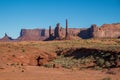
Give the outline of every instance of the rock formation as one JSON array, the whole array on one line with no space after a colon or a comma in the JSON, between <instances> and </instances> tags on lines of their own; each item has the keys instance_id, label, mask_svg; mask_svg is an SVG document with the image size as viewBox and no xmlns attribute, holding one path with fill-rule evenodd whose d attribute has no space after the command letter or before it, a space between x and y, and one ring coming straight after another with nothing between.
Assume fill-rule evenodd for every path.
<instances>
[{"instance_id":1,"label":"rock formation","mask_svg":"<svg viewBox=\"0 0 120 80\"><path fill-rule=\"evenodd\" d=\"M53 34L54 30L52 30L51 26L49 26L49 37L44 40L45 41L54 40L55 39L54 34L54 32Z\"/></svg>"},{"instance_id":2,"label":"rock formation","mask_svg":"<svg viewBox=\"0 0 120 80\"><path fill-rule=\"evenodd\" d=\"M6 33L5 36L1 39L0 40L1 41L32 41L47 40L47 41L50 40L60 40L67 39L67 40L80 38L84 39L95 38L120 38L120 23L109 24L105 24L100 27L98 27L98 26L94 24L93 26L92 24L90 28L68 28L68 21L66 18L66 28L62 28L60 25L60 23L57 23L55 29L52 29L50 25L49 30L45 29L22 29L19 37L15 40L12 40Z\"/></svg>"},{"instance_id":3,"label":"rock formation","mask_svg":"<svg viewBox=\"0 0 120 80\"><path fill-rule=\"evenodd\" d=\"M66 33L65 38L69 37L68 36L68 20L66 18Z\"/></svg>"},{"instance_id":4,"label":"rock formation","mask_svg":"<svg viewBox=\"0 0 120 80\"><path fill-rule=\"evenodd\" d=\"M59 40L61 39L61 33L62 29L61 28L60 23L57 23L55 28L54 31L54 39Z\"/></svg>"},{"instance_id":5,"label":"rock formation","mask_svg":"<svg viewBox=\"0 0 120 80\"><path fill-rule=\"evenodd\" d=\"M57 23L56 26L55 31L54 29L55 38L58 38L59 40L60 36L60 23Z\"/></svg>"},{"instance_id":6,"label":"rock formation","mask_svg":"<svg viewBox=\"0 0 120 80\"><path fill-rule=\"evenodd\" d=\"M54 37L54 29L53 31L51 26L49 26L49 37L52 38Z\"/></svg>"},{"instance_id":7,"label":"rock formation","mask_svg":"<svg viewBox=\"0 0 120 80\"><path fill-rule=\"evenodd\" d=\"M95 38L119 38L120 36L120 24L104 24L100 27L95 26L97 25L92 25L91 30L92 28L92 37Z\"/></svg>"},{"instance_id":8,"label":"rock formation","mask_svg":"<svg viewBox=\"0 0 120 80\"><path fill-rule=\"evenodd\" d=\"M14 40L5 33L5 36L1 39L0 40L1 41L10 41Z\"/></svg>"},{"instance_id":9,"label":"rock formation","mask_svg":"<svg viewBox=\"0 0 120 80\"><path fill-rule=\"evenodd\" d=\"M49 36L45 35L45 31L47 30L43 29L22 29L20 35L21 36L17 39L21 41L21 40L25 41L24 40L28 41L26 40L34 40L32 41L36 40L35 41L39 40L43 40L47 37Z\"/></svg>"},{"instance_id":10,"label":"rock formation","mask_svg":"<svg viewBox=\"0 0 120 80\"><path fill-rule=\"evenodd\" d=\"M53 36L52 35L52 30L50 25L49 27L49 37Z\"/></svg>"}]
</instances>

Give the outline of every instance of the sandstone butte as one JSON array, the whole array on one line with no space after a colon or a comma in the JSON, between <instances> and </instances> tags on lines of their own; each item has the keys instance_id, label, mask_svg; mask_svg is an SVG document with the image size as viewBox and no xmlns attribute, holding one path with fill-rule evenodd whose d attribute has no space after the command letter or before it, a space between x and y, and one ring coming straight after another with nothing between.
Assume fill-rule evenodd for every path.
<instances>
[{"instance_id":1,"label":"sandstone butte","mask_svg":"<svg viewBox=\"0 0 120 80\"><path fill-rule=\"evenodd\" d=\"M96 25L94 24L90 26L92 27L88 28L68 28L68 21L66 18L66 27L64 28L61 27L60 23L57 23L55 29L52 29L51 25L50 27L49 25L49 30L47 29L21 29L20 35L17 39L13 39L10 37L5 33L5 36L4 37L0 39L0 41L36 41L43 40L41 41L57 40L63 40L67 39L68 40L82 38L82 39L97 38L120 38L120 23L107 24L103 24L103 25L99 27Z\"/></svg>"}]
</instances>

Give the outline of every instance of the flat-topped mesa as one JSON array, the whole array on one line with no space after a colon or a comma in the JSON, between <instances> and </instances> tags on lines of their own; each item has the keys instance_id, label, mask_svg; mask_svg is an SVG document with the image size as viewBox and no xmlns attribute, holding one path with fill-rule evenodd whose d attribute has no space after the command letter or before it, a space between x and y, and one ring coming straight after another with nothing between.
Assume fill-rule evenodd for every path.
<instances>
[{"instance_id":1,"label":"flat-topped mesa","mask_svg":"<svg viewBox=\"0 0 120 80\"><path fill-rule=\"evenodd\" d=\"M24 40L22 41L26 40L24 41L29 40L27 41L31 40L29 41L34 40L32 41L36 40L35 41L39 40L43 40L47 37L49 36L44 34L49 32L44 29L21 29L20 36L18 39L19 40Z\"/></svg>"},{"instance_id":2,"label":"flat-topped mesa","mask_svg":"<svg viewBox=\"0 0 120 80\"><path fill-rule=\"evenodd\" d=\"M5 36L4 37L0 39L0 41L10 41L14 40L5 33Z\"/></svg>"}]
</instances>

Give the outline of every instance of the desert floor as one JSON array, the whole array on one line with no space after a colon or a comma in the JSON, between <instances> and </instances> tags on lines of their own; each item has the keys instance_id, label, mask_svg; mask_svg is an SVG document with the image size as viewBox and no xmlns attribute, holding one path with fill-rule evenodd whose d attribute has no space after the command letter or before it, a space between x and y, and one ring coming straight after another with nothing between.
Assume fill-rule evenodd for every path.
<instances>
[{"instance_id":1,"label":"desert floor","mask_svg":"<svg viewBox=\"0 0 120 80\"><path fill-rule=\"evenodd\" d=\"M118 72L119 70L119 72L116 74L107 74L105 69L104 71L98 70L87 69L81 70L76 70L60 68L48 68L36 66L26 66L22 67L24 69L22 69L18 67L9 67L5 69L0 69L0 80L120 80L120 72L119 74L120 71L120 69L117 69Z\"/></svg>"},{"instance_id":2,"label":"desert floor","mask_svg":"<svg viewBox=\"0 0 120 80\"><path fill-rule=\"evenodd\" d=\"M83 48L81 47L87 48L100 49L105 50L120 51L120 39L100 39L102 40L95 39L91 39L89 40L83 40L61 41L52 41L44 42L40 41L36 42L0 42L0 80L120 80L120 67L113 69L109 70L105 69L99 70L95 70L91 68L79 70L74 68L75 69L71 69L59 68L49 68L36 66L26 65L22 65L18 64L19 61L19 63L23 62L27 64L28 64L29 60L28 59L32 60L30 59L33 59L28 57L34 56L34 55L39 53L41 54L44 52L55 53L59 51L64 50L71 48ZM17 65L16 63L17 61Z\"/></svg>"}]
</instances>

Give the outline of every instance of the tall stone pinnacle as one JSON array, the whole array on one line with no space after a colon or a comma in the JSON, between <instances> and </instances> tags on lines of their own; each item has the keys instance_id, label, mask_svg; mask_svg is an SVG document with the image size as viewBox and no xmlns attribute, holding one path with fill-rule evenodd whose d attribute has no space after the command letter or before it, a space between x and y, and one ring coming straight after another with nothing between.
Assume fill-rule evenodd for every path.
<instances>
[{"instance_id":1,"label":"tall stone pinnacle","mask_svg":"<svg viewBox=\"0 0 120 80\"><path fill-rule=\"evenodd\" d=\"M59 38L60 36L60 23L57 23L56 26L55 31L54 29L55 33L55 37Z\"/></svg>"},{"instance_id":2,"label":"tall stone pinnacle","mask_svg":"<svg viewBox=\"0 0 120 80\"><path fill-rule=\"evenodd\" d=\"M6 36L7 36L6 32L5 35Z\"/></svg>"},{"instance_id":3,"label":"tall stone pinnacle","mask_svg":"<svg viewBox=\"0 0 120 80\"><path fill-rule=\"evenodd\" d=\"M49 27L49 36L50 38L52 34L52 30L50 25Z\"/></svg>"},{"instance_id":4,"label":"tall stone pinnacle","mask_svg":"<svg viewBox=\"0 0 120 80\"><path fill-rule=\"evenodd\" d=\"M65 36L67 39L68 35L68 20L66 18L66 34Z\"/></svg>"}]
</instances>

